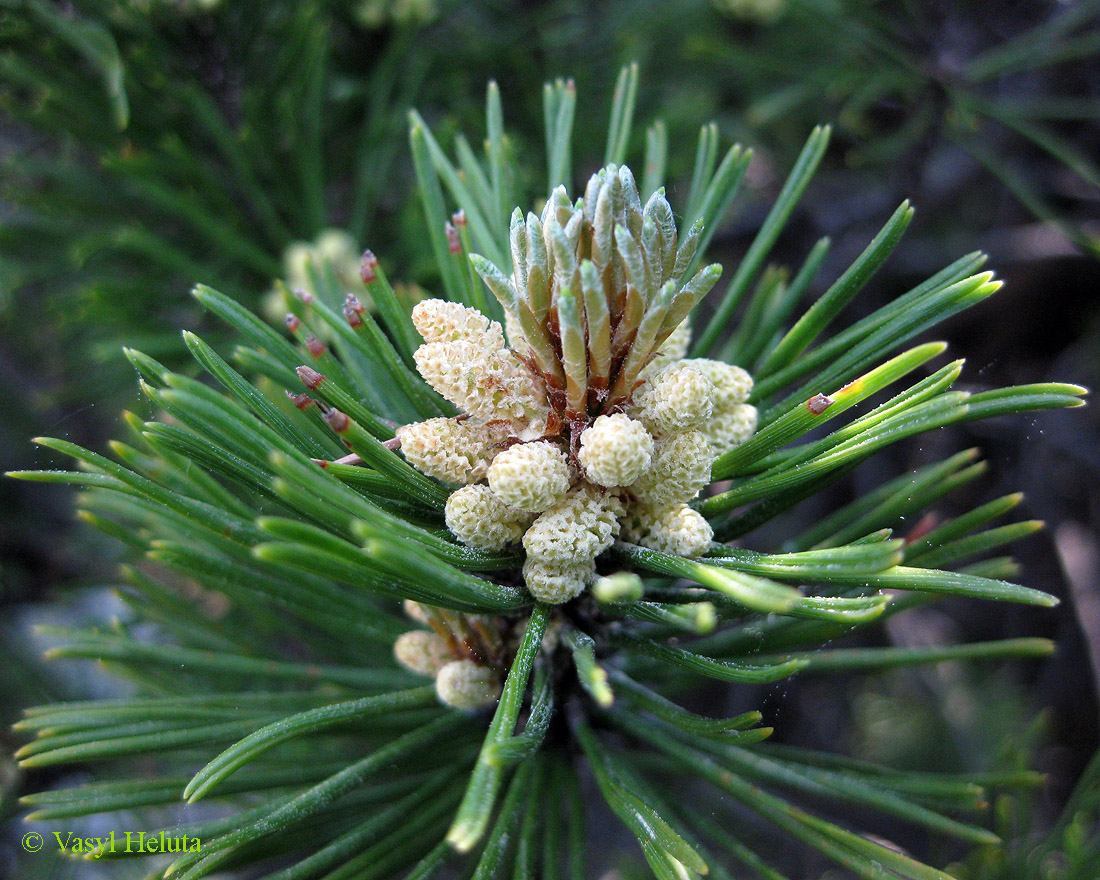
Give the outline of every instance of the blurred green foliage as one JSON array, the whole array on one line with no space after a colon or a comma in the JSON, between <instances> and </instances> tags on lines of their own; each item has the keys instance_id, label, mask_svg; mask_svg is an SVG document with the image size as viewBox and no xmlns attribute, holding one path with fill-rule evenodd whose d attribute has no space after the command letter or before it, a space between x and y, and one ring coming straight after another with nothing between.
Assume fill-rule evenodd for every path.
<instances>
[{"instance_id":1,"label":"blurred green foliage","mask_svg":"<svg viewBox=\"0 0 1100 880\"><path fill-rule=\"evenodd\" d=\"M88 387L103 388L102 361L118 364L122 338L159 355L180 354L174 330L201 320L183 293L200 279L247 301L282 273L286 247L334 227L431 283L431 269L416 229L421 217L409 203L410 167L402 148L405 111L415 103L433 117L444 111L443 130L479 125L485 74L498 77L518 135L517 151L540 148L542 80L569 70L582 94L597 92L624 59L636 59L645 73L638 104L643 123L663 115L672 140L690 136L697 119L713 115L749 143L766 146L775 164L788 164L812 122L835 122L842 142L829 164L837 192L860 191L848 178L865 176L921 201L921 178L951 145L972 157L959 174L990 173L1036 216L1055 219L1080 246L1092 248L1095 232L1080 224L1080 204L1096 198L1100 174L1077 144L1081 126L1094 125L1100 101L1095 84L1097 2L984 5L976 3L885 4L868 0L788 0L763 19L749 20L722 4L618 1L591 10L565 1L508 4L336 2L244 3L7 0L0 7L0 103L7 121L0 255L0 319L19 362L44 372L53 403L82 398ZM951 217L970 234L994 223L986 189L955 184ZM580 173L587 173L601 157L583 146L605 108L592 101L579 105ZM673 155L670 177L687 177L692 156Z\"/></svg>"}]
</instances>

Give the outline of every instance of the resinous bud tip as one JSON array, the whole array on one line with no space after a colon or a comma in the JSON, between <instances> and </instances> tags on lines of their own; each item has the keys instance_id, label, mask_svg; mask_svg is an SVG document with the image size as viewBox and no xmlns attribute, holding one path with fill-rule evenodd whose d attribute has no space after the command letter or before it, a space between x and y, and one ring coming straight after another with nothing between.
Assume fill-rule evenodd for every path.
<instances>
[{"instance_id":1,"label":"resinous bud tip","mask_svg":"<svg viewBox=\"0 0 1100 880\"><path fill-rule=\"evenodd\" d=\"M314 403L313 399L304 393L300 393L296 394L288 390L285 392L287 396L299 410L304 410Z\"/></svg>"},{"instance_id":2,"label":"resinous bud tip","mask_svg":"<svg viewBox=\"0 0 1100 880\"><path fill-rule=\"evenodd\" d=\"M368 249L363 252L360 264L360 278L364 284L369 284L376 279L376 271L379 265L378 260L372 251Z\"/></svg>"},{"instance_id":3,"label":"resinous bud tip","mask_svg":"<svg viewBox=\"0 0 1100 880\"><path fill-rule=\"evenodd\" d=\"M350 294L343 308L343 314L347 322L353 328L359 328L363 323L362 315L365 310L359 301Z\"/></svg>"},{"instance_id":4,"label":"resinous bud tip","mask_svg":"<svg viewBox=\"0 0 1100 880\"><path fill-rule=\"evenodd\" d=\"M461 250L461 244L457 230L449 221L445 225L445 230L449 249L452 254L458 254Z\"/></svg>"},{"instance_id":5,"label":"resinous bud tip","mask_svg":"<svg viewBox=\"0 0 1100 880\"><path fill-rule=\"evenodd\" d=\"M316 390L324 382L326 377L321 373L311 367L303 364L296 369L297 374L305 386L311 390Z\"/></svg>"},{"instance_id":6,"label":"resinous bud tip","mask_svg":"<svg viewBox=\"0 0 1100 880\"><path fill-rule=\"evenodd\" d=\"M322 415L325 421L334 432L338 433L342 433L348 429L350 422L349 417L339 410L334 408L326 410Z\"/></svg>"}]
</instances>

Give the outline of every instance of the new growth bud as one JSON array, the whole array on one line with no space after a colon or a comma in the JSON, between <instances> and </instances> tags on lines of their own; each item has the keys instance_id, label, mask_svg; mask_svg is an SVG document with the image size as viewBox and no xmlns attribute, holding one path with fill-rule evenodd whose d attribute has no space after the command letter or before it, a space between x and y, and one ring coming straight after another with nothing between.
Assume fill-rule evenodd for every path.
<instances>
[{"instance_id":1,"label":"new growth bud","mask_svg":"<svg viewBox=\"0 0 1100 880\"><path fill-rule=\"evenodd\" d=\"M488 551L500 550L510 543L519 542L532 515L507 507L486 485L476 484L459 489L448 498L445 508L445 522L458 539L469 546Z\"/></svg>"},{"instance_id":2,"label":"new growth bud","mask_svg":"<svg viewBox=\"0 0 1100 880\"><path fill-rule=\"evenodd\" d=\"M540 512L548 509L563 499L570 485L570 473L564 453L557 447L549 442L539 441L513 446L497 455L488 470L487 476L490 489L505 504L518 510Z\"/></svg>"},{"instance_id":3,"label":"new growth bud","mask_svg":"<svg viewBox=\"0 0 1100 880\"><path fill-rule=\"evenodd\" d=\"M702 371L684 362L671 364L652 376L635 395L633 415L657 433L663 434L697 428L705 424L712 416L716 394L715 387Z\"/></svg>"},{"instance_id":4,"label":"new growth bud","mask_svg":"<svg viewBox=\"0 0 1100 880\"><path fill-rule=\"evenodd\" d=\"M712 527L703 516L685 504L673 504L665 506L653 506L641 504L634 507L623 526L625 538L641 545L667 554L688 557L699 556L709 548L713 537Z\"/></svg>"},{"instance_id":5,"label":"new growth bud","mask_svg":"<svg viewBox=\"0 0 1100 880\"><path fill-rule=\"evenodd\" d=\"M434 418L424 422L411 424L398 429L396 433L401 443L401 450L407 461L423 473L444 482L464 484L476 482L485 478L497 449L497 444L507 441L507 431L503 426L444 418Z\"/></svg>"},{"instance_id":6,"label":"new growth bud","mask_svg":"<svg viewBox=\"0 0 1100 880\"><path fill-rule=\"evenodd\" d=\"M698 431L689 431L672 436L661 443L654 458L653 466L630 488L633 495L643 501L652 504L666 504L691 501L709 483L714 454L705 435Z\"/></svg>"},{"instance_id":7,"label":"new growth bud","mask_svg":"<svg viewBox=\"0 0 1100 880\"><path fill-rule=\"evenodd\" d=\"M618 517L623 513L623 503L618 496L596 487L583 484L572 491L563 500L540 515L523 535L523 544L530 558L543 562L574 564L592 560L611 545L619 530Z\"/></svg>"},{"instance_id":8,"label":"new growth bud","mask_svg":"<svg viewBox=\"0 0 1100 880\"><path fill-rule=\"evenodd\" d=\"M530 593L538 600L550 604L559 604L569 601L582 593L586 586L595 575L594 563L587 561L576 563L540 561L529 557L523 567L524 580Z\"/></svg>"},{"instance_id":9,"label":"new growth bud","mask_svg":"<svg viewBox=\"0 0 1100 880\"><path fill-rule=\"evenodd\" d=\"M650 466L654 449L654 441L642 423L621 413L600 416L581 434L578 460L584 468L586 476L593 482L606 487L628 486L635 482Z\"/></svg>"},{"instance_id":10,"label":"new growth bud","mask_svg":"<svg viewBox=\"0 0 1100 880\"><path fill-rule=\"evenodd\" d=\"M539 216L516 209L509 222L509 268L503 270L481 255L470 254L470 264L503 309L505 326L460 303L429 299L414 306L411 320L425 342L413 353L417 369L426 382L467 416L465 420L435 418L397 430L403 455L419 471L444 482L465 484L446 501L446 526L462 544L490 552L521 542L527 557L522 571L528 591L541 602L562 603L580 595L596 578L596 559L620 536L673 555L694 556L706 552L712 538L710 524L687 505L709 482L714 458L754 432L757 412L747 401L753 380L743 369L707 359L684 360L690 341L689 312L722 274L718 264L706 266L688 277L704 229L697 221L679 243L674 214L661 189L642 204L634 177L628 169L609 164L590 179L581 200L571 202L563 186L554 190ZM459 212L445 228L452 253L460 252L465 216ZM607 580L599 588L606 602L621 589L625 598L640 591L638 584Z\"/></svg>"}]
</instances>

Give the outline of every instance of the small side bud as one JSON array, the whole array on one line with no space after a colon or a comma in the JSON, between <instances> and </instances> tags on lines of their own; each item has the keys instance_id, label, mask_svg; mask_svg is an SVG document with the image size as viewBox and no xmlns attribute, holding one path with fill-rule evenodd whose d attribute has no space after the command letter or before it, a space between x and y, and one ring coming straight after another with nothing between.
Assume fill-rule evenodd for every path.
<instances>
[{"instance_id":1,"label":"small side bud","mask_svg":"<svg viewBox=\"0 0 1100 880\"><path fill-rule=\"evenodd\" d=\"M694 623L696 631L701 634L707 634L714 631L718 622L717 613L714 605L710 602L698 602L689 606L694 612Z\"/></svg>"},{"instance_id":2,"label":"small side bud","mask_svg":"<svg viewBox=\"0 0 1100 880\"><path fill-rule=\"evenodd\" d=\"M711 359L698 358L685 360L682 364L700 371L708 378L714 387L714 396L713 401L715 414L727 411L734 405L743 403L748 399L753 387L752 377L742 368Z\"/></svg>"},{"instance_id":3,"label":"small side bud","mask_svg":"<svg viewBox=\"0 0 1100 880\"><path fill-rule=\"evenodd\" d=\"M637 574L629 572L619 572L614 574L598 578L592 588L593 595L600 603L632 602L639 601L644 593L642 581Z\"/></svg>"},{"instance_id":4,"label":"small side bud","mask_svg":"<svg viewBox=\"0 0 1100 880\"><path fill-rule=\"evenodd\" d=\"M310 305L314 300L313 294L301 287L296 287L293 291L295 297L305 304Z\"/></svg>"},{"instance_id":5,"label":"small side bud","mask_svg":"<svg viewBox=\"0 0 1100 880\"><path fill-rule=\"evenodd\" d=\"M719 410L702 429L716 455L745 442L754 434L757 426L758 413L756 408L749 404L735 404L727 410Z\"/></svg>"},{"instance_id":6,"label":"small side bud","mask_svg":"<svg viewBox=\"0 0 1100 880\"><path fill-rule=\"evenodd\" d=\"M326 346L311 333L305 338L304 343L311 356L317 358L324 354L326 350Z\"/></svg>"},{"instance_id":7,"label":"small side bud","mask_svg":"<svg viewBox=\"0 0 1100 880\"><path fill-rule=\"evenodd\" d=\"M467 225L467 221L464 209L460 209L452 215L452 222L454 226L461 229Z\"/></svg>"},{"instance_id":8,"label":"small side bud","mask_svg":"<svg viewBox=\"0 0 1100 880\"><path fill-rule=\"evenodd\" d=\"M288 329L291 333L297 333L301 325L300 319L295 315L291 313L288 313L285 318L285 322Z\"/></svg>"}]
</instances>

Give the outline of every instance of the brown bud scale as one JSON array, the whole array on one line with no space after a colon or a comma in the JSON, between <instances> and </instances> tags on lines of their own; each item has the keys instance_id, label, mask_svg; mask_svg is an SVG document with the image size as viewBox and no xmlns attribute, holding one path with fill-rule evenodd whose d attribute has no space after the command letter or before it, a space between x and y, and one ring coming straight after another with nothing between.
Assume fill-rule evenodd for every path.
<instances>
[{"instance_id":1,"label":"brown bud scale","mask_svg":"<svg viewBox=\"0 0 1100 880\"><path fill-rule=\"evenodd\" d=\"M344 317L352 328L359 328L363 323L361 313L350 307L345 306L343 310Z\"/></svg>"},{"instance_id":2,"label":"brown bud scale","mask_svg":"<svg viewBox=\"0 0 1100 880\"><path fill-rule=\"evenodd\" d=\"M344 432L350 427L350 421L349 417L339 410L331 408L322 415L325 421L333 431L339 434Z\"/></svg>"},{"instance_id":3,"label":"brown bud scale","mask_svg":"<svg viewBox=\"0 0 1100 880\"><path fill-rule=\"evenodd\" d=\"M305 386L311 390L316 390L325 381L326 377L311 367L303 364L296 369L297 374Z\"/></svg>"},{"instance_id":4,"label":"brown bud scale","mask_svg":"<svg viewBox=\"0 0 1100 880\"><path fill-rule=\"evenodd\" d=\"M461 250L461 243L457 231L453 225L449 222L445 224L445 230L449 249L452 254L458 254Z\"/></svg>"},{"instance_id":5,"label":"brown bud scale","mask_svg":"<svg viewBox=\"0 0 1100 880\"><path fill-rule=\"evenodd\" d=\"M360 268L360 277L364 284L369 284L376 279L376 270L379 264L377 259L371 250L366 250L362 253Z\"/></svg>"}]
</instances>

